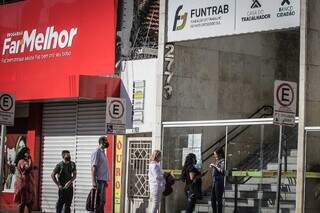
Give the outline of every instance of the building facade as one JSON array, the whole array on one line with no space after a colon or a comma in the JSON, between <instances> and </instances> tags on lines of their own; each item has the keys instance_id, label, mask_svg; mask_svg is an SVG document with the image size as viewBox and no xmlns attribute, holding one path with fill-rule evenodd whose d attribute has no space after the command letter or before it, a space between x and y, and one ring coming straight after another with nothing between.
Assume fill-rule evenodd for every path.
<instances>
[{"instance_id":1,"label":"building facade","mask_svg":"<svg viewBox=\"0 0 320 213\"><path fill-rule=\"evenodd\" d=\"M6 128L6 141L4 145L2 181L0 197L0 210L14 211L17 207L13 202L13 187L15 176L13 161L19 149L24 146L28 146L31 150L31 154L35 168L36 195L37 199L34 205L34 209L44 212L54 212L58 195L58 191L51 179L50 175L56 164L61 161L61 151L67 149L71 151L72 160L76 163L78 170L78 175L74 185L74 200L72 209L77 212L85 212L85 201L91 187L90 155L98 145L97 141L100 136L105 134L106 97L120 97L120 78L115 75L115 56L117 1L97 1L93 2L57 0L53 1L2 1L0 7L0 16L1 64L0 91L15 94L16 98L16 113L14 126ZM107 190L107 200L105 212L112 212L113 178L111 178ZM110 173L113 174L113 142L106 153L109 160ZM114 139L110 136L110 142Z\"/></svg>"}]
</instances>

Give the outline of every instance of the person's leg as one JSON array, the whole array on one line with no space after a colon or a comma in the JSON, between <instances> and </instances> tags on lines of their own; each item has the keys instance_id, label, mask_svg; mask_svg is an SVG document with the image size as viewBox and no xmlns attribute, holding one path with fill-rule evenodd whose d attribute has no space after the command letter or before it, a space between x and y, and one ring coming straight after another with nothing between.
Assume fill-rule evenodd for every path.
<instances>
[{"instance_id":1,"label":"person's leg","mask_svg":"<svg viewBox=\"0 0 320 213\"><path fill-rule=\"evenodd\" d=\"M71 212L71 208L70 210L71 206L73 197L73 188L71 187L67 189L66 189L64 194L65 196L64 195L65 199L65 211L63 212L67 213L70 213Z\"/></svg>"},{"instance_id":2,"label":"person's leg","mask_svg":"<svg viewBox=\"0 0 320 213\"><path fill-rule=\"evenodd\" d=\"M214 184L212 187L211 196L211 200L212 212L215 213L217 212L216 199L217 201L215 189L216 188Z\"/></svg>"},{"instance_id":3,"label":"person's leg","mask_svg":"<svg viewBox=\"0 0 320 213\"><path fill-rule=\"evenodd\" d=\"M99 205L98 203L99 207L97 209L97 213L104 213L105 199L105 183L107 182L103 181L99 181L98 179L97 183L97 187L98 193Z\"/></svg>"},{"instance_id":4,"label":"person's leg","mask_svg":"<svg viewBox=\"0 0 320 213\"><path fill-rule=\"evenodd\" d=\"M222 200L224 189L224 184L223 182L219 182L216 187L215 194L216 194L217 204L218 213L222 213Z\"/></svg>"},{"instance_id":5,"label":"person's leg","mask_svg":"<svg viewBox=\"0 0 320 213\"><path fill-rule=\"evenodd\" d=\"M58 200L56 204L56 213L61 213L64 203L64 201L63 190L59 190L58 193Z\"/></svg>"},{"instance_id":6,"label":"person's leg","mask_svg":"<svg viewBox=\"0 0 320 213\"><path fill-rule=\"evenodd\" d=\"M26 205L28 210L28 213L31 213L32 211L32 209L33 203L30 203Z\"/></svg>"},{"instance_id":7,"label":"person's leg","mask_svg":"<svg viewBox=\"0 0 320 213\"><path fill-rule=\"evenodd\" d=\"M188 200L186 213L193 213L194 207L195 209L196 198L194 197L188 196Z\"/></svg>"},{"instance_id":8,"label":"person's leg","mask_svg":"<svg viewBox=\"0 0 320 213\"><path fill-rule=\"evenodd\" d=\"M19 213L24 213L25 205L26 204L22 203L18 205L19 211Z\"/></svg>"},{"instance_id":9,"label":"person's leg","mask_svg":"<svg viewBox=\"0 0 320 213\"><path fill-rule=\"evenodd\" d=\"M160 204L161 194L159 193L155 193L153 194L152 195L152 206L151 213L158 213L159 211Z\"/></svg>"}]
</instances>

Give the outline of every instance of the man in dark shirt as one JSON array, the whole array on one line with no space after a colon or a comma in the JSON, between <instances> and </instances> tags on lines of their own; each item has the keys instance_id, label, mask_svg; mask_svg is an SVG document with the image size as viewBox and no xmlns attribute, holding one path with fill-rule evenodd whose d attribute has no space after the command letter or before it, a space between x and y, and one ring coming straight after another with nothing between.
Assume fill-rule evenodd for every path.
<instances>
[{"instance_id":1,"label":"man in dark shirt","mask_svg":"<svg viewBox=\"0 0 320 213\"><path fill-rule=\"evenodd\" d=\"M73 182L76 178L76 164L72 161L71 160L70 152L68 150L64 150L63 149L62 154L63 161L57 164L53 171L51 175L52 179L59 189L58 196L58 200L56 206L56 211L57 213L61 213L64 204L65 206L65 213L70 213L70 209L73 197Z\"/></svg>"}]
</instances>

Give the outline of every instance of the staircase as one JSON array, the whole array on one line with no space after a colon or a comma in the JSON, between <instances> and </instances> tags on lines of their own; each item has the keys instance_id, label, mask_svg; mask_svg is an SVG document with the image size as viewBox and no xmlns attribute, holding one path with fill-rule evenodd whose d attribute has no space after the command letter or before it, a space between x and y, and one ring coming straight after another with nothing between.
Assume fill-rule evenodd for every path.
<instances>
[{"instance_id":1,"label":"staircase","mask_svg":"<svg viewBox=\"0 0 320 213\"><path fill-rule=\"evenodd\" d=\"M276 209L277 178L276 176L272 177L245 177L246 181L238 185L237 207L237 211L234 211L235 202L235 184L231 184L227 182L224 195L224 213L275 213ZM282 177L281 184L280 213L295 213L295 207L296 177ZM209 194L196 204L195 212L199 213L206 212L212 212L211 207L211 199ZM296 166L297 152L294 148L288 151L287 162L287 167L288 171L296 171ZM266 170L263 171L267 173L273 173L277 171L278 165L275 161L271 162L266 165ZM283 165L284 163L284 157L283 159Z\"/></svg>"}]
</instances>

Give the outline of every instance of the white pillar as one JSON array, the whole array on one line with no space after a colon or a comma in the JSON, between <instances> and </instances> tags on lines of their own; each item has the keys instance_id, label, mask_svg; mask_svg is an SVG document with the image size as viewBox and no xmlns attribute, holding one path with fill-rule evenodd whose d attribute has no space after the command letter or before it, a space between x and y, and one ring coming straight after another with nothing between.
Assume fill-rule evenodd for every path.
<instances>
[{"instance_id":1,"label":"white pillar","mask_svg":"<svg viewBox=\"0 0 320 213\"><path fill-rule=\"evenodd\" d=\"M304 213L305 203L305 160L305 147L306 149L305 142L305 95L306 87L307 53L307 0L301 0L300 7L300 54L299 89L299 119L298 134L297 173L296 198L296 213Z\"/></svg>"},{"instance_id":2,"label":"white pillar","mask_svg":"<svg viewBox=\"0 0 320 213\"><path fill-rule=\"evenodd\" d=\"M161 139L162 131L162 124L161 126L162 118L162 97L163 81L164 59L165 48L166 38L166 0L160 0L159 19L159 27L158 50L158 64L156 72L156 96L155 117L155 121L153 130L152 135L152 149L162 149Z\"/></svg>"}]
</instances>

